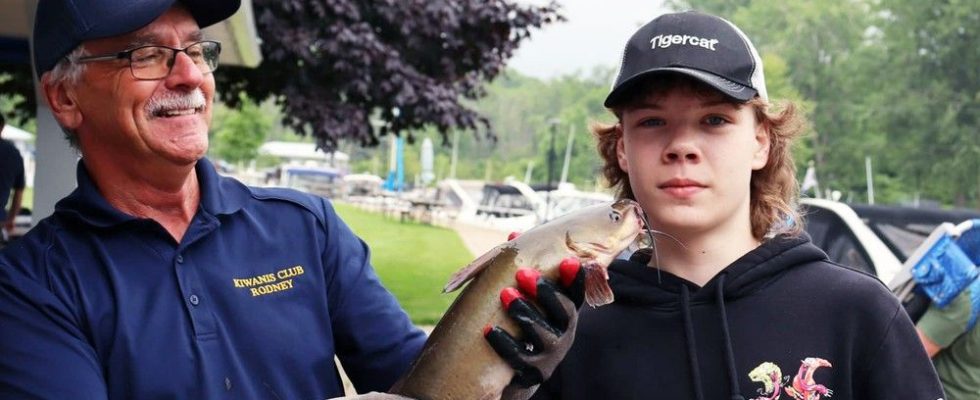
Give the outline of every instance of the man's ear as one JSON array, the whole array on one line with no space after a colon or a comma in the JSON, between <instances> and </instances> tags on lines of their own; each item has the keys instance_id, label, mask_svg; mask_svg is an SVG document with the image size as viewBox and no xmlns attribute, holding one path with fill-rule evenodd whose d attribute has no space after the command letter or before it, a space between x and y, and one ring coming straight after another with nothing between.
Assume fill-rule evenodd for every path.
<instances>
[{"instance_id":1,"label":"man's ear","mask_svg":"<svg viewBox=\"0 0 980 400\"><path fill-rule=\"evenodd\" d=\"M42 76L41 89L46 100L55 118L61 126L70 130L74 130L82 123L83 117L79 108L74 87L69 85L64 81L56 83L52 83L49 75Z\"/></svg>"},{"instance_id":2,"label":"man's ear","mask_svg":"<svg viewBox=\"0 0 980 400\"><path fill-rule=\"evenodd\" d=\"M617 139L616 147L616 151L618 163L622 171L629 173L629 166L625 151L624 138L623 131L621 123L617 123L615 127Z\"/></svg>"},{"instance_id":3,"label":"man's ear","mask_svg":"<svg viewBox=\"0 0 980 400\"><path fill-rule=\"evenodd\" d=\"M769 128L763 124L759 124L756 129L755 138L757 145L758 145L752 161L752 170L759 170L763 168L767 165L771 147L771 140Z\"/></svg>"}]
</instances>

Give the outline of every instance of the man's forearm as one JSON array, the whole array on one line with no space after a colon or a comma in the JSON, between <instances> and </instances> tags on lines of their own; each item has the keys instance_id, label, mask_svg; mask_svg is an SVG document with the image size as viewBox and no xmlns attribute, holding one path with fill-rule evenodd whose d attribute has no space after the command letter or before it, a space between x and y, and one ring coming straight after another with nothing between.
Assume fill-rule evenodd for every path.
<instances>
[{"instance_id":1,"label":"man's forearm","mask_svg":"<svg viewBox=\"0 0 980 400\"><path fill-rule=\"evenodd\" d=\"M16 189L13 194L10 212L9 217L13 220L20 211L22 204L24 189Z\"/></svg>"},{"instance_id":2,"label":"man's forearm","mask_svg":"<svg viewBox=\"0 0 980 400\"><path fill-rule=\"evenodd\" d=\"M4 227L8 229L8 230L12 230L17 216L21 208L24 189L16 189L13 194L11 201L11 206L9 211L7 215L7 220L3 222L5 222Z\"/></svg>"}]
</instances>

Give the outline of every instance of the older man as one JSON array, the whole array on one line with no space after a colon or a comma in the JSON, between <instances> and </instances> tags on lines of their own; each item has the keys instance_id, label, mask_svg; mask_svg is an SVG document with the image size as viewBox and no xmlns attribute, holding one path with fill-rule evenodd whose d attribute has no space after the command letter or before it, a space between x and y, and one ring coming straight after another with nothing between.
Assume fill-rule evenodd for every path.
<instances>
[{"instance_id":1,"label":"older man","mask_svg":"<svg viewBox=\"0 0 980 400\"><path fill-rule=\"evenodd\" d=\"M77 169L78 188L56 205L55 213L18 242L0 252L0 398L92 399L211 398L246 399L320 399L344 394L333 356L338 356L358 391L385 390L404 372L426 340L380 282L369 264L368 249L341 221L326 200L292 191L252 188L218 175L205 157L220 44L207 39L201 28L229 17L239 8L239 1L197 0L40 0L35 20L35 63L44 96L59 124L82 156Z\"/></svg>"},{"instance_id":2,"label":"older man","mask_svg":"<svg viewBox=\"0 0 980 400\"><path fill-rule=\"evenodd\" d=\"M419 354L425 338L382 286L370 265L367 246L340 220L327 200L289 190L252 188L218 175L205 157L220 45L204 36L201 28L225 19L239 8L239 0L40 0L34 28L35 65L47 103L70 142L82 155L77 170L78 188L56 205L55 212L18 242L0 252L0 398L101 399L175 398L180 399L321 399L344 394L333 358L337 355L359 392L387 390ZM562 309L549 314L555 320L568 320L568 332L555 330L531 308L521 316L529 333L549 332L547 349L527 353L523 344L492 329L491 342L520 373L508 393L521 398L552 371L574 339L575 313L566 297ZM576 269L565 280L581 298L583 269ZM395 397L376 393L361 397L382 398Z\"/></svg>"}]
</instances>

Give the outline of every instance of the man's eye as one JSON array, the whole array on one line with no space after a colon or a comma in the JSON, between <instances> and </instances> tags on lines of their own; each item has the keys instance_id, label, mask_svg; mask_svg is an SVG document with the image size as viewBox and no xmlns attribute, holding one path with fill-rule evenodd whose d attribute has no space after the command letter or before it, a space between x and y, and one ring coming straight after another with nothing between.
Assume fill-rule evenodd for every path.
<instances>
[{"instance_id":1,"label":"man's eye","mask_svg":"<svg viewBox=\"0 0 980 400\"><path fill-rule=\"evenodd\" d=\"M152 64L157 62L163 58L163 51L158 50L154 49L149 49L147 50L133 53L131 58L132 62L139 64Z\"/></svg>"}]
</instances>

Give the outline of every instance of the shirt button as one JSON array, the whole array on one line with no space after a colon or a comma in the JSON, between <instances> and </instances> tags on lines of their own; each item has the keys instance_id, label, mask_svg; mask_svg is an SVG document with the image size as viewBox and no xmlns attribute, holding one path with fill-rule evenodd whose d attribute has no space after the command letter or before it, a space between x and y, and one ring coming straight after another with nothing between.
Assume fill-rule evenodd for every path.
<instances>
[{"instance_id":1,"label":"shirt button","mask_svg":"<svg viewBox=\"0 0 980 400\"><path fill-rule=\"evenodd\" d=\"M177 264L178 263L183 263L183 259L182 255L178 254L176 257Z\"/></svg>"},{"instance_id":2,"label":"shirt button","mask_svg":"<svg viewBox=\"0 0 980 400\"><path fill-rule=\"evenodd\" d=\"M199 297L196 295L193 294L189 296L189 300L191 304L196 306L197 305L200 303Z\"/></svg>"}]
</instances>

